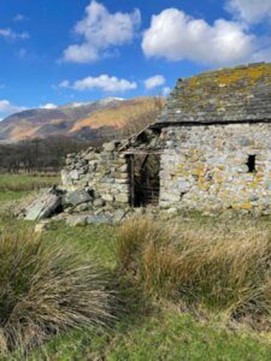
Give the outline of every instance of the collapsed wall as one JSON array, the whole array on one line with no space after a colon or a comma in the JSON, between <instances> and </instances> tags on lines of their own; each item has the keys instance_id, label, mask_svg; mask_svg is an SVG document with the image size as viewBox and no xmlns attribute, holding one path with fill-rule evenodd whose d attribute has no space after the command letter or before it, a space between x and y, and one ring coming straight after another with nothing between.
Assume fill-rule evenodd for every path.
<instances>
[{"instance_id":1,"label":"collapsed wall","mask_svg":"<svg viewBox=\"0 0 271 361\"><path fill-rule=\"evenodd\" d=\"M106 204L116 208L130 205L129 204L129 177L127 160L124 154L119 153L119 149L123 142L114 141L104 144L102 150L90 148L88 150L75 154L68 155L66 161L66 167L61 171L62 187L64 190L69 192L80 189L85 189L93 198L93 205L99 207L103 204Z\"/></svg>"}]
</instances>

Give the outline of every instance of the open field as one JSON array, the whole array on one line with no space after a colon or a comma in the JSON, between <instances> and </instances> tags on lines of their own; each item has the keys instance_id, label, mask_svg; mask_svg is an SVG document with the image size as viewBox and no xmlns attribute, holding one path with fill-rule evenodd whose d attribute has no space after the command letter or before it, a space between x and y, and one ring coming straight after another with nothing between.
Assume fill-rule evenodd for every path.
<instances>
[{"instance_id":1,"label":"open field","mask_svg":"<svg viewBox=\"0 0 271 361\"><path fill-rule=\"evenodd\" d=\"M269 287L265 287L270 277L269 265L270 261L271 227L270 219L265 218L255 221L250 219L218 220L193 215L179 217L172 221L153 221L149 222L147 217L137 219L122 226L109 226L105 225L71 228L63 224L52 224L42 236L45 244L51 242L66 249L71 245L77 249L83 249L84 254L94 259L111 275L113 288L117 295L116 320L105 328L92 327L82 330L65 331L35 349L27 356L17 352L2 357L3 360L94 360L121 361L186 360L270 360L271 347L270 332ZM0 199L5 203L23 197L36 188L36 179L20 177L0 179ZM0 222L2 232L7 229L11 232L23 232L30 227L30 233L35 224L28 224L5 217ZM13 183L17 186L7 192L3 184Z\"/></svg>"},{"instance_id":2,"label":"open field","mask_svg":"<svg viewBox=\"0 0 271 361\"><path fill-rule=\"evenodd\" d=\"M0 174L0 192L2 193L6 191L14 192L15 194L21 192L27 192L40 189L40 188L47 187L51 186L55 184L58 184L60 180L60 176L54 175L43 175L35 174L37 175L25 174L14 175L12 174Z\"/></svg>"},{"instance_id":3,"label":"open field","mask_svg":"<svg viewBox=\"0 0 271 361\"><path fill-rule=\"evenodd\" d=\"M49 187L55 184L59 184L60 176L52 176L36 175L36 176L24 174L17 175L5 174L0 174L0 211L7 204L11 201L19 200L27 196L32 192L37 191L44 187Z\"/></svg>"}]
</instances>

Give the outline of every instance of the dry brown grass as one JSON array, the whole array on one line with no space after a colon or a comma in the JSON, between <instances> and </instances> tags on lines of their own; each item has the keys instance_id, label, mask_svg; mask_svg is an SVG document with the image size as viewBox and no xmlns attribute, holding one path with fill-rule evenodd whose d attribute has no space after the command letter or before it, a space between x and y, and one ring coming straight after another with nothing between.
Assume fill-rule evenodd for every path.
<instances>
[{"instance_id":1,"label":"dry brown grass","mask_svg":"<svg viewBox=\"0 0 271 361\"><path fill-rule=\"evenodd\" d=\"M3 233L0 238L0 354L17 349L28 350L42 342L52 335L73 328L82 328L97 325L104 325L112 318L111 309L112 294L108 289L108 279L106 273L98 269L82 252L70 246L59 246L56 241L52 242L44 241L41 237L33 235L32 229L8 233Z\"/></svg>"},{"instance_id":2,"label":"dry brown grass","mask_svg":"<svg viewBox=\"0 0 271 361\"><path fill-rule=\"evenodd\" d=\"M189 306L202 306L215 311L223 312L231 317L238 318L249 315L253 317L269 316L271 312L271 267L271 236L270 229L254 222L242 220L230 223L224 222L184 222L181 218L179 224L157 220L143 216L133 218L125 222L119 232L117 239L117 255L121 271L134 282L137 287L143 288L145 293L157 299L166 299L184 302Z\"/></svg>"}]
</instances>

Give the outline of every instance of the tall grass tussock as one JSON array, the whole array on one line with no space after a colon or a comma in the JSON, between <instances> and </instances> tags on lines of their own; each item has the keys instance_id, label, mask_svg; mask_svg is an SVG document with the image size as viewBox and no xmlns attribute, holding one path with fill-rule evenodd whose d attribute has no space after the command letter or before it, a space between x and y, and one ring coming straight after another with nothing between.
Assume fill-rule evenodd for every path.
<instances>
[{"instance_id":1,"label":"tall grass tussock","mask_svg":"<svg viewBox=\"0 0 271 361\"><path fill-rule=\"evenodd\" d=\"M43 342L52 335L73 328L81 329L89 326L104 325L112 318L111 310L112 298L111 293L108 289L108 281L106 273L100 270L80 251L66 245L59 246L56 241L49 242L38 236L34 235L31 229L5 232L0 236L0 354L19 349L26 351Z\"/></svg>"},{"instance_id":2,"label":"tall grass tussock","mask_svg":"<svg viewBox=\"0 0 271 361\"><path fill-rule=\"evenodd\" d=\"M132 281L134 285L144 290L145 294L156 299L164 299L184 303L188 306L198 306L207 308L213 311L223 312L230 317L236 319L247 317L258 318L262 316L270 316L271 312L271 232L269 227L258 226L256 222L241 220L230 223L218 221L192 221L166 222L148 217L137 216L125 222L120 228L117 238L117 257L121 272Z\"/></svg>"}]
</instances>

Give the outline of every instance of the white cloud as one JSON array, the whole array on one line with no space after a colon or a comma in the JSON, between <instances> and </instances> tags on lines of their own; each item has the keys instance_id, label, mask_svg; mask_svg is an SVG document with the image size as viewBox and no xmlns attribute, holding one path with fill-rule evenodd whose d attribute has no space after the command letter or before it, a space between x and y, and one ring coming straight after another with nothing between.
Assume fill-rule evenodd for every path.
<instances>
[{"instance_id":1,"label":"white cloud","mask_svg":"<svg viewBox=\"0 0 271 361\"><path fill-rule=\"evenodd\" d=\"M228 0L226 4L226 9L232 13L236 17L245 21L249 23L258 23L265 19L269 18L271 19L271 0Z\"/></svg>"},{"instance_id":2,"label":"white cloud","mask_svg":"<svg viewBox=\"0 0 271 361\"><path fill-rule=\"evenodd\" d=\"M29 35L27 32L16 32L13 30L9 28L0 28L0 37L4 38L8 40L24 40L29 39L30 36Z\"/></svg>"},{"instance_id":3,"label":"white cloud","mask_svg":"<svg viewBox=\"0 0 271 361\"><path fill-rule=\"evenodd\" d=\"M70 86L70 82L67 80L65 80L63 81L59 84L60 89L61 88L69 88Z\"/></svg>"},{"instance_id":4,"label":"white cloud","mask_svg":"<svg viewBox=\"0 0 271 361\"><path fill-rule=\"evenodd\" d=\"M19 58L24 59L25 58L27 54L27 50L25 48L21 48L21 50L20 48L17 54Z\"/></svg>"},{"instance_id":5,"label":"white cloud","mask_svg":"<svg viewBox=\"0 0 271 361\"><path fill-rule=\"evenodd\" d=\"M162 95L166 97L170 94L171 90L171 88L169 87L164 87L162 90Z\"/></svg>"},{"instance_id":6,"label":"white cloud","mask_svg":"<svg viewBox=\"0 0 271 361\"><path fill-rule=\"evenodd\" d=\"M15 15L13 19L13 21L18 22L24 21L27 20L27 17L20 13L19 13Z\"/></svg>"},{"instance_id":7,"label":"white cloud","mask_svg":"<svg viewBox=\"0 0 271 361\"><path fill-rule=\"evenodd\" d=\"M80 80L75 81L73 84L66 80L65 80L58 85L63 88L70 88L81 91L94 89L98 89L107 92L123 92L128 90L132 90L137 88L137 82L131 82L125 79L120 79L114 76L110 76L106 74L104 74L97 77L92 77L90 76Z\"/></svg>"},{"instance_id":8,"label":"white cloud","mask_svg":"<svg viewBox=\"0 0 271 361\"><path fill-rule=\"evenodd\" d=\"M219 19L215 21L213 25L209 25L204 19L194 19L178 9L171 8L163 11L158 15L152 17L151 26L144 32L142 44L143 51L147 57L162 57L168 60L175 61L186 59L201 63L219 65L228 65L247 61L255 51L256 43L256 38L254 35L247 33L246 29L241 23Z\"/></svg>"},{"instance_id":9,"label":"white cloud","mask_svg":"<svg viewBox=\"0 0 271 361\"><path fill-rule=\"evenodd\" d=\"M26 107L22 106L18 106L5 99L1 99L3 100L0 100L0 115L6 116L11 114L14 113L22 111L27 109Z\"/></svg>"},{"instance_id":10,"label":"white cloud","mask_svg":"<svg viewBox=\"0 0 271 361\"><path fill-rule=\"evenodd\" d=\"M46 103L48 104L41 105L40 108L45 109L56 109L58 106L52 103Z\"/></svg>"},{"instance_id":11,"label":"white cloud","mask_svg":"<svg viewBox=\"0 0 271 361\"><path fill-rule=\"evenodd\" d=\"M150 89L151 89L164 85L166 80L165 80L164 76L160 75L156 75L149 78L144 81L145 88L149 90Z\"/></svg>"},{"instance_id":12,"label":"white cloud","mask_svg":"<svg viewBox=\"0 0 271 361\"><path fill-rule=\"evenodd\" d=\"M86 63L96 61L105 55L107 50L110 50L110 48L120 46L130 42L133 38L141 22L141 18L139 10L135 9L133 13L123 13L119 12L111 14L104 5L93 0L87 7L85 17L75 25L74 31L78 35L83 37L83 42L80 44L73 44L64 50L64 60L69 62Z\"/></svg>"}]
</instances>

